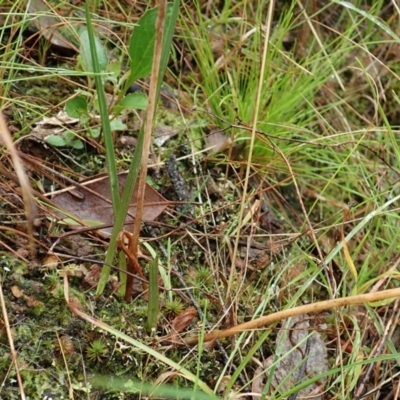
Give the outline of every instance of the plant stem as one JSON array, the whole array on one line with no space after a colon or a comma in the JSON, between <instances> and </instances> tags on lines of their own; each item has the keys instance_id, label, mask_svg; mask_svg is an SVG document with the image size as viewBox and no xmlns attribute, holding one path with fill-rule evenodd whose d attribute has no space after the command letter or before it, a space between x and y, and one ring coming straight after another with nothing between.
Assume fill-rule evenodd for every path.
<instances>
[{"instance_id":1,"label":"plant stem","mask_svg":"<svg viewBox=\"0 0 400 400\"><path fill-rule=\"evenodd\" d=\"M156 37L149 93L149 99L144 128L144 135L142 155L140 168L137 187L138 188L137 203L135 222L133 228L133 237L130 250L132 254L137 254L138 242L140 234L143 213L144 199L149 156L152 134L152 130L157 101L158 97L157 92L160 76L160 68L163 40L163 33L165 21L167 3L166 0L160 0L159 10L156 25ZM127 293L131 290L127 285Z\"/></svg>"}]
</instances>

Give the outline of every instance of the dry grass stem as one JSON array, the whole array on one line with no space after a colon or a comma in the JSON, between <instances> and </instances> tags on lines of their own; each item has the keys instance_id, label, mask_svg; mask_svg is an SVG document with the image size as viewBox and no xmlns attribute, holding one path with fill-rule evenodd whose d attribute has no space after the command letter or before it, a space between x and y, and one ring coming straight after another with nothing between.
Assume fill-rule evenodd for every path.
<instances>
[{"instance_id":1,"label":"dry grass stem","mask_svg":"<svg viewBox=\"0 0 400 400\"><path fill-rule=\"evenodd\" d=\"M352 296L341 298L322 301L296 307L286 310L281 311L265 316L256 319L233 327L225 330L211 332L205 335L202 339L204 342L213 341L213 340L233 336L243 332L260 328L268 324L286 319L295 316L305 314L313 314L327 310L346 306L370 303L400 297L400 289L391 289L378 292ZM185 344L190 345L198 344L199 337L192 337L190 338L184 339Z\"/></svg>"}]
</instances>

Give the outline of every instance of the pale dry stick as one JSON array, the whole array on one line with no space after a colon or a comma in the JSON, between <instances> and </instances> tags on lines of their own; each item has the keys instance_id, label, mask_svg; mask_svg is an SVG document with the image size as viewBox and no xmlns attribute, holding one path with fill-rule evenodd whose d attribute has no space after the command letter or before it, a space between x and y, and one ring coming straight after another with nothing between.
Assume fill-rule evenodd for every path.
<instances>
[{"instance_id":1,"label":"pale dry stick","mask_svg":"<svg viewBox=\"0 0 400 400\"><path fill-rule=\"evenodd\" d=\"M21 400L26 400L22 379L20 373L16 350L15 349L13 338L9 321L3 292L2 288L2 284L1 275L0 276L0 300L3 317L5 327L10 348L11 356L14 364L19 388L20 392Z\"/></svg>"},{"instance_id":2,"label":"pale dry stick","mask_svg":"<svg viewBox=\"0 0 400 400\"><path fill-rule=\"evenodd\" d=\"M391 2L393 5L393 6L396 10L399 15L400 15L400 9L398 5L397 6L397 1L393 0L391 0Z\"/></svg>"},{"instance_id":3,"label":"pale dry stick","mask_svg":"<svg viewBox=\"0 0 400 400\"><path fill-rule=\"evenodd\" d=\"M144 203L145 190L148 167L148 157L150 150L154 117L156 108L157 94L157 86L159 79L160 65L161 61L163 37L163 32L165 23L167 3L166 0L159 0L158 14L156 22L156 34L154 52L150 83L148 105L146 112L144 131L144 136L142 154L140 169L137 185L138 189L135 222L133 226L133 235L130 250L133 255L137 254L139 236L140 236Z\"/></svg>"},{"instance_id":4,"label":"pale dry stick","mask_svg":"<svg viewBox=\"0 0 400 400\"><path fill-rule=\"evenodd\" d=\"M36 214L36 204L32 193L32 189L27 176L24 170L22 162L19 156L2 112L0 112L0 137L7 148L12 160L16 174L17 174L22 192L24 202L25 212L27 220L27 229L29 236L29 245L32 258L34 258L36 254L35 246L33 238L33 224Z\"/></svg>"},{"instance_id":5,"label":"pale dry stick","mask_svg":"<svg viewBox=\"0 0 400 400\"><path fill-rule=\"evenodd\" d=\"M378 292L358 295L334 299L304 305L281 311L246 322L225 330L218 330L208 333L203 337L203 341L206 342L236 335L243 332L257 329L269 324L298 315L316 313L335 308L353 305L358 305L383 300L400 297L400 288L395 289L391 289ZM188 345L194 345L198 343L199 337L196 336L184 339L184 343Z\"/></svg>"},{"instance_id":6,"label":"pale dry stick","mask_svg":"<svg viewBox=\"0 0 400 400\"><path fill-rule=\"evenodd\" d=\"M231 269L226 290L226 301L230 298L231 287L232 287L234 275L236 268L235 264L239 246L241 226L242 226L246 204L247 197L246 195L249 183L252 159L252 155L255 143L255 142L259 111L261 106L261 101L262 91L266 66L267 55L269 46L269 41L271 30L275 5L275 1L271 0L269 3L269 7L267 15L265 34L259 79L254 115L250 137L249 154L246 167L246 171L243 188L243 195L241 200L241 204L239 212L239 227L236 234L231 263Z\"/></svg>"},{"instance_id":7,"label":"pale dry stick","mask_svg":"<svg viewBox=\"0 0 400 400\"><path fill-rule=\"evenodd\" d=\"M396 390L393 398L397 398L397 399L399 398L400 390L400 381L398 381L397 384ZM388 397L387 397L388 399L390 398Z\"/></svg>"}]
</instances>

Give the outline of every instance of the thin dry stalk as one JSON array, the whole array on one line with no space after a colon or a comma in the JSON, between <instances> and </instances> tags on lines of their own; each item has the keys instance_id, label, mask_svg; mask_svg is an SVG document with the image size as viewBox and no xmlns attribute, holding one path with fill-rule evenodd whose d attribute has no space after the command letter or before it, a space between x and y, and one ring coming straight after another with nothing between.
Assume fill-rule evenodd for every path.
<instances>
[{"instance_id":1,"label":"thin dry stalk","mask_svg":"<svg viewBox=\"0 0 400 400\"><path fill-rule=\"evenodd\" d=\"M32 189L27 176L24 170L22 162L15 147L11 134L8 128L3 114L0 111L0 138L7 148L12 160L19 182L22 192L24 202L26 218L27 218L27 229L29 236L30 250L32 258L35 258L36 253L33 235L33 222L36 215L36 204L32 193Z\"/></svg>"},{"instance_id":2,"label":"thin dry stalk","mask_svg":"<svg viewBox=\"0 0 400 400\"><path fill-rule=\"evenodd\" d=\"M377 346L374 347L369 355L369 359L370 358L376 357L382 354L383 349L387 342L389 336L393 331L397 324L398 313L393 312L398 309L400 298L396 299L396 300L388 322L386 326L383 334ZM374 368L376 368L376 363L370 363L365 374L364 374L361 382L356 388L354 392L354 400L360 400L365 392L369 381L373 372Z\"/></svg>"},{"instance_id":3,"label":"thin dry stalk","mask_svg":"<svg viewBox=\"0 0 400 400\"><path fill-rule=\"evenodd\" d=\"M4 297L1 280L1 274L0 277L0 300L3 317L8 340L10 348L11 355L15 368L18 383L20 391L21 400L25 400L25 394L22 379L20 373L18 362L17 355L14 344L10 326Z\"/></svg>"},{"instance_id":4,"label":"thin dry stalk","mask_svg":"<svg viewBox=\"0 0 400 400\"><path fill-rule=\"evenodd\" d=\"M130 245L130 252L135 255L138 253L138 241L140 234L143 213L145 189L148 166L148 162L152 136L153 122L156 108L157 94L157 87L159 79L160 64L162 52L163 34L165 22L167 4L166 0L160 0L158 15L156 23L156 36L152 69L149 92L148 109L147 107L144 129L144 138L142 156L140 169L137 186L138 187L137 204L132 241ZM131 299L125 299L128 301Z\"/></svg>"},{"instance_id":5,"label":"thin dry stalk","mask_svg":"<svg viewBox=\"0 0 400 400\"><path fill-rule=\"evenodd\" d=\"M252 159L252 155L255 143L258 118L261 102L262 90L264 82L264 77L265 73L267 56L270 34L273 21L273 15L275 4L275 0L270 1L266 24L266 31L263 50L261 67L257 92L256 103L250 138L249 155L246 167L246 171L243 188L243 193L239 215L239 227L242 225L246 206L247 196L246 196L250 178ZM239 243L241 236L241 229L239 228L236 234L235 243L231 260L232 264L226 294L226 300L229 300L231 295L231 288L233 283L234 273L236 269L235 264L239 247Z\"/></svg>"}]
</instances>

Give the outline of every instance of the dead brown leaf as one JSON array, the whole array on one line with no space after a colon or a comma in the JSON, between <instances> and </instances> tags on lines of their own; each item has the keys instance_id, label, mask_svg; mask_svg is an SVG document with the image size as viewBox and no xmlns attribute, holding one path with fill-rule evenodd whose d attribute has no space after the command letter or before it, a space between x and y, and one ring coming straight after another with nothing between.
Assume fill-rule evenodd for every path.
<instances>
[{"instance_id":1,"label":"dead brown leaf","mask_svg":"<svg viewBox=\"0 0 400 400\"><path fill-rule=\"evenodd\" d=\"M11 291L14 296L14 297L19 298L23 297L24 295L24 291L17 286L12 286Z\"/></svg>"},{"instance_id":2,"label":"dead brown leaf","mask_svg":"<svg viewBox=\"0 0 400 400\"><path fill-rule=\"evenodd\" d=\"M90 268L90 269L87 273L82 282L85 288L92 288L96 286L97 286L98 282L99 282L102 269L99 265L95 264L93 264Z\"/></svg>"},{"instance_id":3,"label":"dead brown leaf","mask_svg":"<svg viewBox=\"0 0 400 400\"><path fill-rule=\"evenodd\" d=\"M17 298L23 298L25 301L28 307L32 307L41 306L43 305L43 303L37 300L32 296L25 295L24 291L17 286L16 285L11 288L11 290L13 295Z\"/></svg>"},{"instance_id":4,"label":"dead brown leaf","mask_svg":"<svg viewBox=\"0 0 400 400\"><path fill-rule=\"evenodd\" d=\"M175 129L169 126L157 126L154 131L154 141L153 141L158 147L162 147L168 140L175 136L179 133L179 129Z\"/></svg>"},{"instance_id":5,"label":"dead brown leaf","mask_svg":"<svg viewBox=\"0 0 400 400\"><path fill-rule=\"evenodd\" d=\"M216 153L221 152L229 147L232 143L232 142L231 138L223 133L224 132L219 129L218 129L211 131L205 138L206 146L209 150L211 154L215 154Z\"/></svg>"},{"instance_id":6,"label":"dead brown leaf","mask_svg":"<svg viewBox=\"0 0 400 400\"><path fill-rule=\"evenodd\" d=\"M188 326L192 323L197 314L197 310L193 307L191 307L186 310L180 313L172 322L172 332L176 334L181 332Z\"/></svg>"},{"instance_id":7,"label":"dead brown leaf","mask_svg":"<svg viewBox=\"0 0 400 400\"><path fill-rule=\"evenodd\" d=\"M43 268L44 267L50 270L50 269L54 269L57 267L59 260L57 256L53 255L48 255L44 260L42 264L43 264Z\"/></svg>"},{"instance_id":8,"label":"dead brown leaf","mask_svg":"<svg viewBox=\"0 0 400 400\"><path fill-rule=\"evenodd\" d=\"M60 207L60 214L61 218L66 218L66 214L71 214L84 221L86 225L91 226L105 225L112 226L114 223L113 208L111 202L111 196L109 178L105 176L99 177L92 177L89 183L81 182L79 188L74 189L74 194L68 191L59 194L52 198L52 201ZM155 220L165 209L169 202L161 196L158 192L149 185L146 185L143 215L143 222L149 222ZM129 226L133 223L136 212L137 190L135 189L125 223L125 229L129 230ZM127 173L118 174L120 195L121 195L126 181ZM102 228L101 232L107 234L111 233L112 227ZM63 219L70 225L76 225L71 219Z\"/></svg>"}]
</instances>

